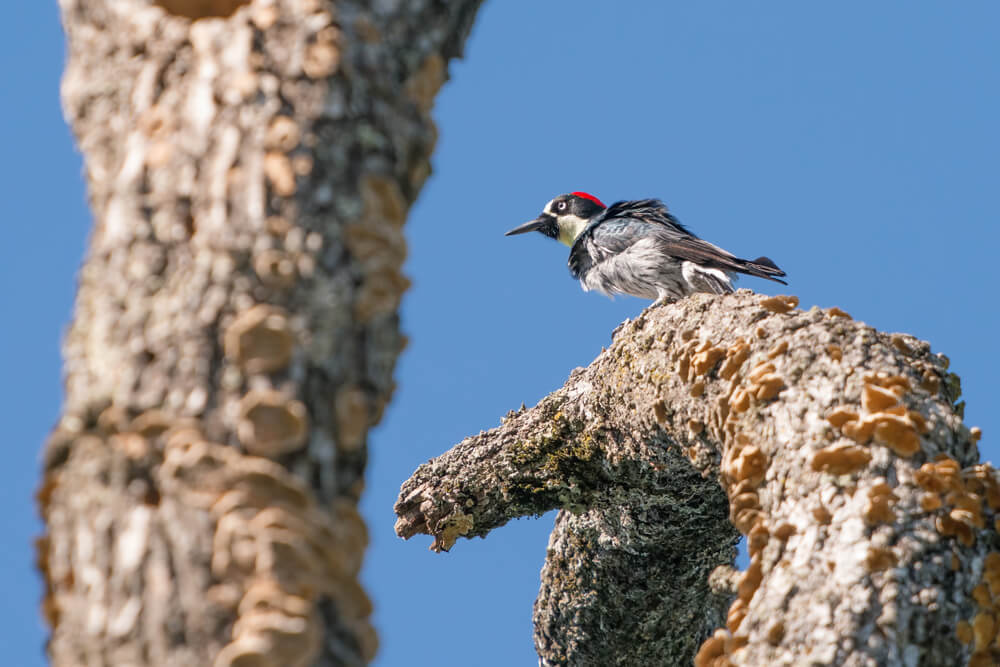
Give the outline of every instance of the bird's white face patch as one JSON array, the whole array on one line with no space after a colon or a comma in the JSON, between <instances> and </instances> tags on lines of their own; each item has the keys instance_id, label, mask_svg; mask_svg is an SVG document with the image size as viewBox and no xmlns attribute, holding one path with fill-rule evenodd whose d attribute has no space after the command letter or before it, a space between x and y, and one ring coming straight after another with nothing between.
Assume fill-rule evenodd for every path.
<instances>
[{"instance_id":1,"label":"bird's white face patch","mask_svg":"<svg viewBox=\"0 0 1000 667\"><path fill-rule=\"evenodd\" d=\"M559 232L558 240L568 246L572 246L575 241L583 231L587 224L588 220L572 214L565 214L557 218L557 225Z\"/></svg>"},{"instance_id":2,"label":"bird's white face patch","mask_svg":"<svg viewBox=\"0 0 1000 667\"><path fill-rule=\"evenodd\" d=\"M562 201L563 206L563 210L559 210L556 200L552 200L545 207L544 212L555 217L558 230L558 241L568 246L572 246L576 239L582 232L588 223L587 219L566 212L566 207L565 200Z\"/></svg>"}]
</instances>

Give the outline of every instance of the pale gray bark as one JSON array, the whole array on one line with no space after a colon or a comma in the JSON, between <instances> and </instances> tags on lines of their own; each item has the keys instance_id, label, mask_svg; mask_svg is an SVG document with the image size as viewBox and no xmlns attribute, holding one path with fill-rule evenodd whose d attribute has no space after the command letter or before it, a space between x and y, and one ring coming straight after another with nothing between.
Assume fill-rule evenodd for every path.
<instances>
[{"instance_id":1,"label":"pale gray bark","mask_svg":"<svg viewBox=\"0 0 1000 667\"><path fill-rule=\"evenodd\" d=\"M744 291L724 297L699 295L647 311L620 331L609 349L533 408L506 416L501 426L469 438L420 468L404 483L397 506L399 535L430 534L435 549L450 549L459 537L483 536L510 519L560 508L535 607L536 646L545 665L781 665L920 665L993 664L997 656L997 597L1000 593L1000 556L995 525L1000 489L994 469L978 462L977 431L963 425L957 377L949 373L947 360L913 337L879 333L836 309L794 311L795 298L763 297ZM734 527L748 536L751 562L745 573L731 572Z\"/></svg>"},{"instance_id":2,"label":"pale gray bark","mask_svg":"<svg viewBox=\"0 0 1000 667\"><path fill-rule=\"evenodd\" d=\"M44 610L53 630L48 649L54 665L360 665L370 660L378 647L367 598L357 579L368 535L356 505L363 488L367 433L392 395L394 362L403 344L396 309L407 282L400 272L406 249L400 226L426 177L436 133L428 113L452 57L458 55L480 0L384 2L296 0L59 0L69 45L62 101L84 156L95 225L65 346L66 399L62 416L46 448L44 479L38 496L48 532L39 542L39 564L47 584Z\"/></svg>"}]
</instances>

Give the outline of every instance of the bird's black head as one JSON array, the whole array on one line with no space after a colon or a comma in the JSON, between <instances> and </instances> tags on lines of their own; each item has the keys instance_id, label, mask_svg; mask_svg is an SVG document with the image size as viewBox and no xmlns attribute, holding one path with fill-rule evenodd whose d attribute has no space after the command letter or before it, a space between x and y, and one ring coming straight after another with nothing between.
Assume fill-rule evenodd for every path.
<instances>
[{"instance_id":1,"label":"bird's black head","mask_svg":"<svg viewBox=\"0 0 1000 667\"><path fill-rule=\"evenodd\" d=\"M594 196L584 192L574 192L561 195L551 200L537 218L507 232L506 236L536 231L571 246L589 221L605 209L603 203Z\"/></svg>"}]
</instances>

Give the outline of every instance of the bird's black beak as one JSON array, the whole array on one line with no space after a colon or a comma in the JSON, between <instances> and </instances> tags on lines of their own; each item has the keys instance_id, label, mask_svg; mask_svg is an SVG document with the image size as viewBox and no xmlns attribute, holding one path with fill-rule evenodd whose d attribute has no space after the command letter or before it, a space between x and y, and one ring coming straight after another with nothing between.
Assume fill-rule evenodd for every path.
<instances>
[{"instance_id":1,"label":"bird's black beak","mask_svg":"<svg viewBox=\"0 0 1000 667\"><path fill-rule=\"evenodd\" d=\"M505 236L517 235L533 231L541 231L546 228L554 225L554 219L550 215L542 213L539 217L506 232Z\"/></svg>"}]
</instances>

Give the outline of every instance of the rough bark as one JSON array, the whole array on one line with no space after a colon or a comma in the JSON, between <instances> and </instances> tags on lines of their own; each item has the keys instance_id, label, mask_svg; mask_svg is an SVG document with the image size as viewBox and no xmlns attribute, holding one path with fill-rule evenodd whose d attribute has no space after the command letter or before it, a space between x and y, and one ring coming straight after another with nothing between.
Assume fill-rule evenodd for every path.
<instances>
[{"instance_id":1,"label":"rough bark","mask_svg":"<svg viewBox=\"0 0 1000 667\"><path fill-rule=\"evenodd\" d=\"M428 172L436 132L428 113L450 60L460 49L480 0L386 2L299 0L60 0L69 53L62 91L65 111L83 153L95 225L65 346L65 409L47 445L39 499L48 532L38 543L39 564L48 585L43 607L53 630L48 649L54 665L362 665L377 649L368 600L356 577L368 537L356 505L363 488L367 432L392 394L394 363L403 344L396 309L407 282L400 272L406 249L400 227Z\"/></svg>"},{"instance_id":2,"label":"rough bark","mask_svg":"<svg viewBox=\"0 0 1000 667\"><path fill-rule=\"evenodd\" d=\"M978 462L978 430L963 425L957 376L949 373L947 359L911 336L880 333L835 309L799 311L795 297L761 297L745 291L722 297L699 295L647 311L620 331L609 349L532 409L509 413L498 427L469 438L420 468L404 483L397 506L399 535L432 534L434 550L451 548L459 537L483 536L512 518L561 508L549 547L534 617L536 645L544 665L725 665L918 665L995 664L997 653L997 597L1000 593L1000 556L995 524L1000 492L995 471ZM734 527L748 537L751 562L745 573L731 571Z\"/></svg>"}]
</instances>

